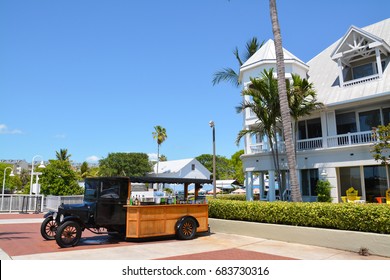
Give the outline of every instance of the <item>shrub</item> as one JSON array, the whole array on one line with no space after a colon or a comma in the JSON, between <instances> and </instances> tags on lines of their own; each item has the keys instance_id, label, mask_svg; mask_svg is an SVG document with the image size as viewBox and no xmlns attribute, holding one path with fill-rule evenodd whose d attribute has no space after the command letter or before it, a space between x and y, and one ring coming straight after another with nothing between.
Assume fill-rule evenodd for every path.
<instances>
[{"instance_id":1,"label":"shrub","mask_svg":"<svg viewBox=\"0 0 390 280\"><path fill-rule=\"evenodd\" d=\"M329 181L327 180L319 180L317 183L316 187L317 195L317 201L320 202L332 202L331 193L331 186Z\"/></svg>"},{"instance_id":2,"label":"shrub","mask_svg":"<svg viewBox=\"0 0 390 280\"><path fill-rule=\"evenodd\" d=\"M246 195L244 194L227 194L225 195L218 195L217 198L222 200L226 200L241 201L246 201Z\"/></svg>"},{"instance_id":3,"label":"shrub","mask_svg":"<svg viewBox=\"0 0 390 280\"><path fill-rule=\"evenodd\" d=\"M335 229L390 234L390 207L385 204L381 204L323 203L281 202L237 201L214 199L209 202L209 217L214 218L255 222L301 226Z\"/></svg>"}]
</instances>

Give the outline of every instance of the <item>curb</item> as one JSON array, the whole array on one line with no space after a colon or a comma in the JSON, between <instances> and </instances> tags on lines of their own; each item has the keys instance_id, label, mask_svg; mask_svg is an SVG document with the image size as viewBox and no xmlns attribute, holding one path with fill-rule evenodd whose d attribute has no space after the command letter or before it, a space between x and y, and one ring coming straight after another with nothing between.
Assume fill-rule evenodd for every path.
<instances>
[{"instance_id":1,"label":"curb","mask_svg":"<svg viewBox=\"0 0 390 280\"><path fill-rule=\"evenodd\" d=\"M0 260L12 260L12 258L0 248Z\"/></svg>"},{"instance_id":2,"label":"curb","mask_svg":"<svg viewBox=\"0 0 390 280\"><path fill-rule=\"evenodd\" d=\"M284 225L249 222L209 218L210 227L213 231L217 232L235 234L254 237L281 241L330 248L347 251L355 252L359 253L362 249L365 250L367 249L369 254L386 257L390 257L390 235L362 232L316 228L292 226Z\"/></svg>"}]
</instances>

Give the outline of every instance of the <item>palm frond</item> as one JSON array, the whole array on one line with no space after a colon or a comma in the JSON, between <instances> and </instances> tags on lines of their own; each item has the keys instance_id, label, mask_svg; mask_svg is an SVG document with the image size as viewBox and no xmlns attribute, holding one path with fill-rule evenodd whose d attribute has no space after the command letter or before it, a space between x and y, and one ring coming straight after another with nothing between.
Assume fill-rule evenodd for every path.
<instances>
[{"instance_id":1,"label":"palm frond","mask_svg":"<svg viewBox=\"0 0 390 280\"><path fill-rule=\"evenodd\" d=\"M233 53L235 56L238 62L240 67L243 65L243 62L240 57L239 52L237 47L236 47L233 52Z\"/></svg>"},{"instance_id":2,"label":"palm frond","mask_svg":"<svg viewBox=\"0 0 390 280\"><path fill-rule=\"evenodd\" d=\"M263 42L259 44L257 37L253 37L253 38L249 40L246 44L246 47L245 60L248 60L252 55L256 53L256 51L260 49L263 46L264 42L263 40Z\"/></svg>"},{"instance_id":3,"label":"palm frond","mask_svg":"<svg viewBox=\"0 0 390 280\"><path fill-rule=\"evenodd\" d=\"M231 83L237 87L239 86L238 75L232 68L224 68L223 70L215 72L214 75L214 79L213 77L212 84L214 85L218 84L222 81L226 81Z\"/></svg>"}]
</instances>

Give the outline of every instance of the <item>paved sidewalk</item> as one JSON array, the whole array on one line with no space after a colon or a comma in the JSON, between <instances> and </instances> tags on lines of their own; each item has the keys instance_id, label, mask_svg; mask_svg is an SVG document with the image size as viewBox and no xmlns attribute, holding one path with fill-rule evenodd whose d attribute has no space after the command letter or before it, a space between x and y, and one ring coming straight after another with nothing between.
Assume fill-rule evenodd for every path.
<instances>
[{"instance_id":1,"label":"paved sidewalk","mask_svg":"<svg viewBox=\"0 0 390 280\"><path fill-rule=\"evenodd\" d=\"M314 246L285 242L227 233L213 232L209 235L202 235L193 240L181 241L166 238L158 240L139 242L112 241L108 236L97 236L85 231L80 246L67 249L60 249L54 241L44 241L39 232L40 224L43 219L42 215L28 215L23 217L16 214L0 214L0 260L136 260L249 260L289 260L293 259L308 260L390 260L390 258L381 257L372 255L364 256L351 252ZM17 246L11 244L16 241ZM30 250L23 254L23 250Z\"/></svg>"}]
</instances>

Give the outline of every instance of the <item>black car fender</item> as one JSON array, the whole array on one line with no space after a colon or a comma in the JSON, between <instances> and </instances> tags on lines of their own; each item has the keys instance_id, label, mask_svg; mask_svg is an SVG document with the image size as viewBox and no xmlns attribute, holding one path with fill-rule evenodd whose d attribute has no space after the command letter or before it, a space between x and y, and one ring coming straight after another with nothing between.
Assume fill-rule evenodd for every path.
<instances>
[{"instance_id":1,"label":"black car fender","mask_svg":"<svg viewBox=\"0 0 390 280\"><path fill-rule=\"evenodd\" d=\"M47 212L44 216L44 218L53 217L55 212L54 211L51 211Z\"/></svg>"},{"instance_id":2,"label":"black car fender","mask_svg":"<svg viewBox=\"0 0 390 280\"><path fill-rule=\"evenodd\" d=\"M61 222L61 225L66 222L69 221L73 221L79 224L81 228L85 228L85 224L82 221L78 216L65 216Z\"/></svg>"},{"instance_id":3,"label":"black car fender","mask_svg":"<svg viewBox=\"0 0 390 280\"><path fill-rule=\"evenodd\" d=\"M191 219L195 220L196 224L196 227L199 227L199 223L197 219L195 217L188 215L181 217L176 223L175 227L175 231L178 231L180 227L187 218L191 218Z\"/></svg>"}]
</instances>

